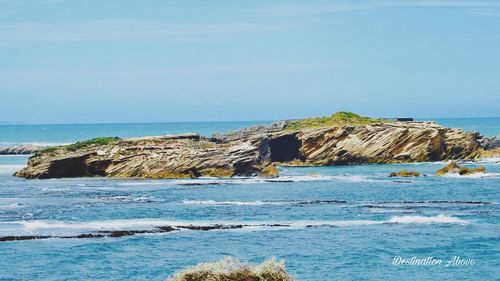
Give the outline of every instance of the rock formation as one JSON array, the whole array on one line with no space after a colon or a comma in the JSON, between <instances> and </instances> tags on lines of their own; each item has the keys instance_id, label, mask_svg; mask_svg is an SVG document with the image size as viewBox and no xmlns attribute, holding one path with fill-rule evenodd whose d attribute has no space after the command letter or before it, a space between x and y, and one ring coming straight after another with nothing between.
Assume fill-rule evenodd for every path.
<instances>
[{"instance_id":1,"label":"rock formation","mask_svg":"<svg viewBox=\"0 0 500 281\"><path fill-rule=\"evenodd\" d=\"M348 164L381 163L398 163L451 160L472 160L479 155L478 133L465 132L458 129L446 128L431 122L392 122L338 113L329 117L280 122L267 126L255 127L224 135L215 135L210 139L195 134L131 139L103 138L86 141L67 146L54 147L40 151L30 158L27 167L17 172L17 176L28 178L49 178L95 176L155 178L181 178L207 176L217 177L248 176L271 172L269 165L275 163L294 166L314 166Z\"/></svg>"},{"instance_id":2,"label":"rock formation","mask_svg":"<svg viewBox=\"0 0 500 281\"><path fill-rule=\"evenodd\" d=\"M486 150L491 150L496 148L500 148L500 136L496 136L492 137L482 137L479 139L479 143L482 148Z\"/></svg>"},{"instance_id":3,"label":"rock formation","mask_svg":"<svg viewBox=\"0 0 500 281\"><path fill-rule=\"evenodd\" d=\"M436 175L441 176L445 175L446 174L451 174L468 175L476 173L484 173L486 172L486 168L484 166L480 166L475 168L469 168L460 166L455 162L451 162L443 168L436 171Z\"/></svg>"},{"instance_id":4,"label":"rock formation","mask_svg":"<svg viewBox=\"0 0 500 281\"><path fill-rule=\"evenodd\" d=\"M405 169L404 169L397 172L391 172L389 175L389 177L418 177L421 175L420 172L416 171L409 171Z\"/></svg>"},{"instance_id":5,"label":"rock formation","mask_svg":"<svg viewBox=\"0 0 500 281\"><path fill-rule=\"evenodd\" d=\"M0 155L27 155L32 154L36 152L45 148L47 147L36 145L27 144L23 144L21 145L4 147L0 147Z\"/></svg>"}]
</instances>

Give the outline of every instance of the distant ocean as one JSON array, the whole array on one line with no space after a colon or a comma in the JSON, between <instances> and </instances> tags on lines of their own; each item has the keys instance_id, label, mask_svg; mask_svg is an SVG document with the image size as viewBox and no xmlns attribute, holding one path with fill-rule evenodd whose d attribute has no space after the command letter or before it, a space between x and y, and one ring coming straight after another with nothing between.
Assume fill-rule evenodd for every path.
<instances>
[{"instance_id":1,"label":"distant ocean","mask_svg":"<svg viewBox=\"0 0 500 281\"><path fill-rule=\"evenodd\" d=\"M256 178L165 180L138 180L91 178L28 180L13 177L12 173L25 165L28 158L23 156L1 156L0 161L0 280L164 280L180 269L226 256L234 256L244 261L258 263L271 257L286 260L288 270L298 280L498 280L500 264L500 164L498 158L482 163L467 163L471 167L486 165L487 174L437 177L433 173L443 166L443 162L427 163L294 168L280 168L281 177L269 180ZM102 136L127 137L195 132L207 135L270 122L208 122L202 123L32 125L0 125L0 145L27 143L60 144ZM185 230L166 233L139 233L129 237L83 238L57 238L5 242L9 236L50 236L65 237L122 230L147 231L164 226L212 226L218 224L229 227L221 230ZM500 135L500 118L437 119L438 124L478 131L486 135ZM427 176L402 180L387 177L389 173L404 168L418 171ZM430 257L443 260L442 265L414 265L397 263L403 259L426 259ZM445 265L456 257L475 261L473 265L457 264Z\"/></svg>"},{"instance_id":2,"label":"distant ocean","mask_svg":"<svg viewBox=\"0 0 500 281\"><path fill-rule=\"evenodd\" d=\"M123 138L132 137L187 133L198 133L205 136L209 136L215 133L221 133L233 131L250 126L271 124L273 121L236 121L234 122L203 122L137 123L97 124L53 124L21 125L0 125L0 146L6 146L24 143L47 145L65 144L96 137L109 136L115 136ZM449 119L417 119L417 121L435 121L445 126L460 128L469 131L478 131L487 136L500 135L500 118L451 118Z\"/></svg>"}]
</instances>

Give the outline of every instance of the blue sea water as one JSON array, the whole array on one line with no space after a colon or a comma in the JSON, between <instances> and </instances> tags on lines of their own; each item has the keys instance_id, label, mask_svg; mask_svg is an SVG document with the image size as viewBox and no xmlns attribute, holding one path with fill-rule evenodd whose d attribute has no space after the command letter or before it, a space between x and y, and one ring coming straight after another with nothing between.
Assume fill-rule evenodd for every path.
<instances>
[{"instance_id":1,"label":"blue sea water","mask_svg":"<svg viewBox=\"0 0 500 281\"><path fill-rule=\"evenodd\" d=\"M447 127L460 128L466 131L476 131L481 133L482 135L490 137L500 135L500 118L490 117L492 118L441 118L429 119Z\"/></svg>"},{"instance_id":2,"label":"blue sea water","mask_svg":"<svg viewBox=\"0 0 500 281\"><path fill-rule=\"evenodd\" d=\"M240 121L238 122L193 122L163 123L138 123L82 124L25 124L21 125L11 124L0 124L0 146L5 146L16 145L24 143L47 145L66 144L88 139L105 136L126 138L128 137L151 136L186 133L197 133L204 136L209 136L215 133L229 132L246 127L256 125L269 124L269 122L261 121Z\"/></svg>"},{"instance_id":3,"label":"blue sea water","mask_svg":"<svg viewBox=\"0 0 500 281\"><path fill-rule=\"evenodd\" d=\"M495 159L482 163L466 163L470 167L485 165L488 173L462 177L455 176L437 177L433 173L443 166L441 162L398 165L370 165L300 168L280 168L281 176L273 180L253 178L174 180L133 180L93 178L26 180L11 176L14 171L25 165L28 157L3 155L0 159L0 236L42 235L59 237L119 230L151 230L161 226L179 226L244 225L240 228L205 231L187 229L165 233L149 233L117 238L55 238L36 240L0 242L0 280L165 280L175 272L198 263L216 260L225 256L233 256L250 263L259 263L271 257L286 260L287 269L298 280L500 280L500 202L500 164ZM6 131L0 126L0 142L13 143L38 142L63 143L102 135L133 136L195 131L208 135L217 131L235 130L251 123L225 125L206 123L184 125L170 123L161 125L84 125L50 125L62 127L46 129L49 133L23 125L7 125L20 127ZM443 260L441 265L393 265L395 256L407 259L432 257ZM389 173L403 168L419 171L427 176L402 180L386 177ZM454 256L475 261L473 265L446 265ZM453 121L456 127L469 128L474 123L481 132L481 121ZM485 121L491 135L500 134L500 122Z\"/></svg>"}]
</instances>

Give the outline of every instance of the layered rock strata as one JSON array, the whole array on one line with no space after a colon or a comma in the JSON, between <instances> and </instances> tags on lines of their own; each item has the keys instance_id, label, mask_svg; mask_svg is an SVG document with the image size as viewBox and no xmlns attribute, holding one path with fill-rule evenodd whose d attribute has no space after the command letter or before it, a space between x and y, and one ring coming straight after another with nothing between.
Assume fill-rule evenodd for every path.
<instances>
[{"instance_id":1,"label":"layered rock strata","mask_svg":"<svg viewBox=\"0 0 500 281\"><path fill-rule=\"evenodd\" d=\"M479 155L480 148L478 140L479 134L441 126L431 122L385 122L369 124L291 129L288 122L283 121L269 126L255 127L228 134L218 135L208 138L193 134L188 135L170 136L103 141L86 141L73 146L61 146L40 151L30 158L27 167L17 172L16 176L28 178L51 178L97 176L114 177L162 178L225 177L259 175L263 170L265 174L273 170L269 165L313 166L376 163L398 163L451 160L472 160Z\"/></svg>"}]
</instances>

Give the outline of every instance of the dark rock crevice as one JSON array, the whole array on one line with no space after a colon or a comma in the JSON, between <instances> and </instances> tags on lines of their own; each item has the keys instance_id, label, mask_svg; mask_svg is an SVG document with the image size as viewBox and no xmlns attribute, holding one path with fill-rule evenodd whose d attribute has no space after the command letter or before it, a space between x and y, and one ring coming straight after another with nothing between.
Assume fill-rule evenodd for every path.
<instances>
[{"instance_id":1,"label":"dark rock crevice","mask_svg":"<svg viewBox=\"0 0 500 281\"><path fill-rule=\"evenodd\" d=\"M86 170L86 161L89 155L83 155L83 156L68 158L53 160L46 174L43 175L39 178L52 178L75 177L82 177L87 175Z\"/></svg>"},{"instance_id":2,"label":"dark rock crevice","mask_svg":"<svg viewBox=\"0 0 500 281\"><path fill-rule=\"evenodd\" d=\"M275 162L286 162L291 161L297 159L301 161L303 157L301 156L300 149L303 143L298 139L296 135L292 134L287 135L283 135L269 140L270 161Z\"/></svg>"}]
</instances>

